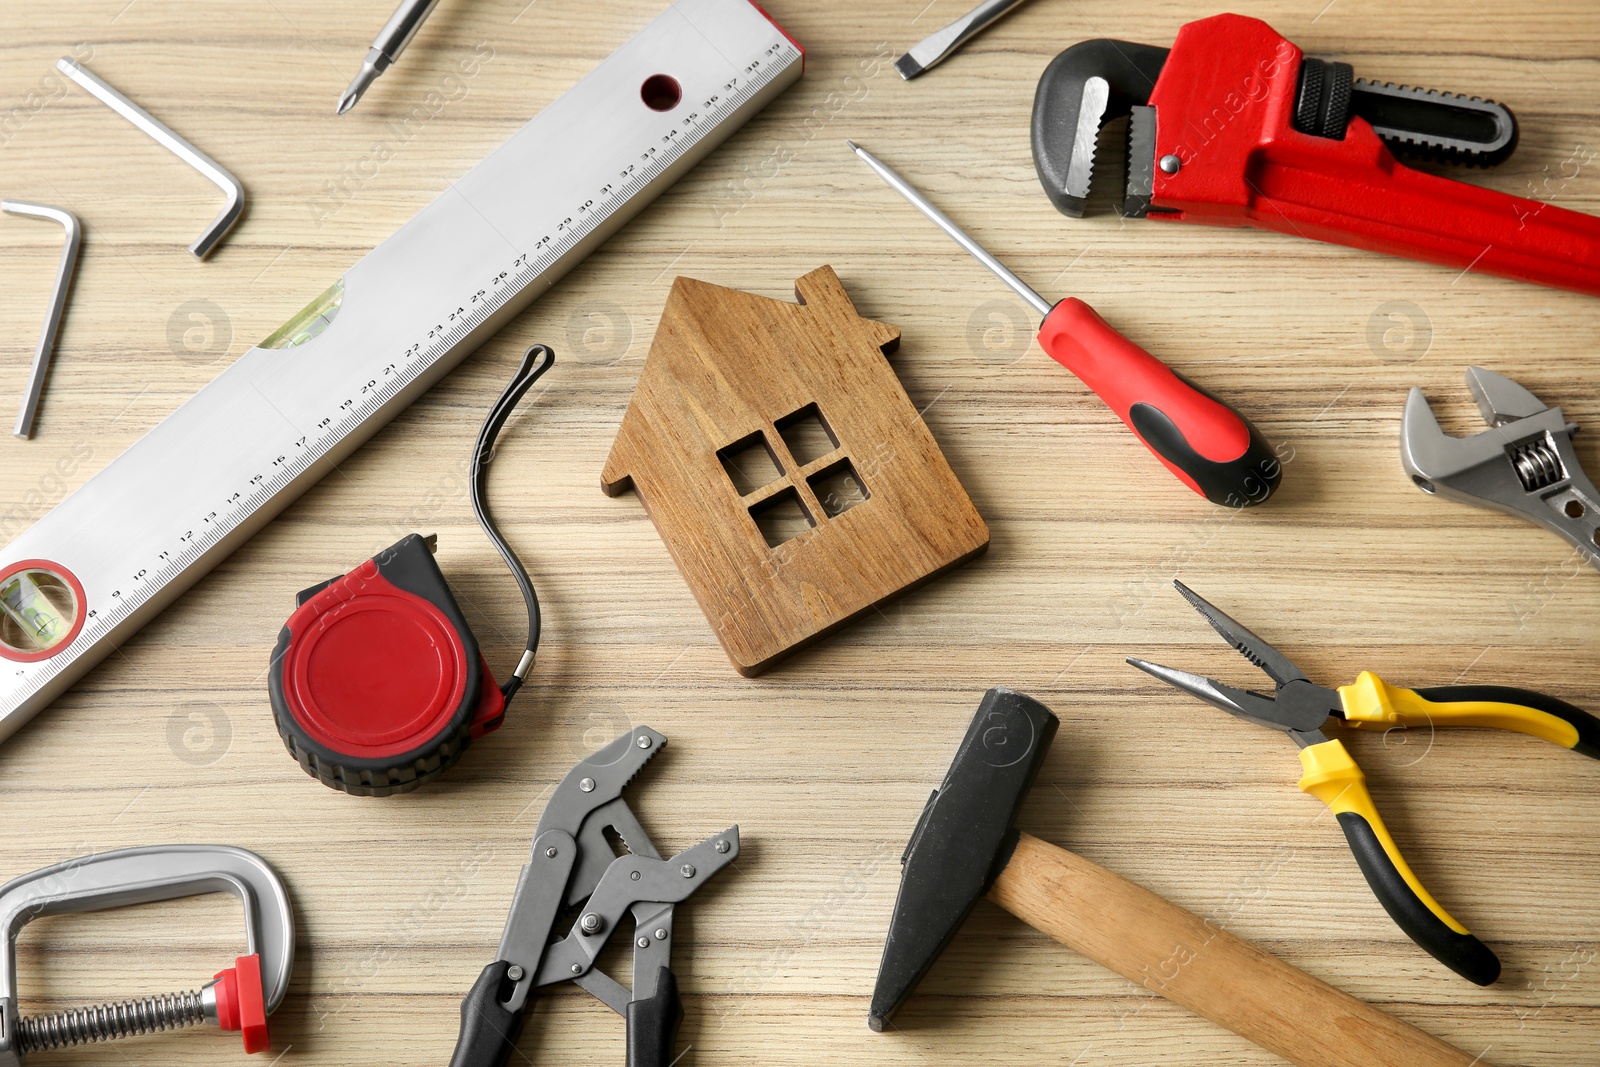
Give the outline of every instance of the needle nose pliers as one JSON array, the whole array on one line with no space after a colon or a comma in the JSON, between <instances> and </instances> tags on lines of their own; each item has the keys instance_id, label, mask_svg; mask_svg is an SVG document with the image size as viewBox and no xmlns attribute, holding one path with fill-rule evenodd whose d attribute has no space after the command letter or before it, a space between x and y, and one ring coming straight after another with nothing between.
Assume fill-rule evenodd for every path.
<instances>
[{"instance_id":1,"label":"needle nose pliers","mask_svg":"<svg viewBox=\"0 0 1600 1067\"><path fill-rule=\"evenodd\" d=\"M1130 657L1126 662L1241 719L1288 733L1297 746L1304 773L1298 788L1322 801L1335 815L1367 881L1388 914L1413 941L1456 973L1482 986L1494 983L1501 970L1497 956L1437 903L1408 866L1374 806L1362 772L1341 741L1322 732L1330 717L1356 728L1384 730L1394 727L1447 725L1495 728L1529 734L1600 760L1600 720L1573 705L1540 693L1513 687L1475 685L1409 689L1392 686L1366 670L1352 684L1331 689L1313 684L1285 655L1179 582L1173 584L1223 638L1277 683L1273 697L1235 688L1208 678Z\"/></svg>"}]
</instances>

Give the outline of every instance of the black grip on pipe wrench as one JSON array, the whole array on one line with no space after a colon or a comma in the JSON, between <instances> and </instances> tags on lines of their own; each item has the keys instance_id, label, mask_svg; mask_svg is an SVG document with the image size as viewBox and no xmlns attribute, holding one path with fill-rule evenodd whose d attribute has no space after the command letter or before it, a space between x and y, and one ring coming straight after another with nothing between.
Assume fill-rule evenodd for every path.
<instances>
[{"instance_id":1,"label":"black grip on pipe wrench","mask_svg":"<svg viewBox=\"0 0 1600 1067\"><path fill-rule=\"evenodd\" d=\"M660 970L654 997L629 1002L627 1009L627 1067L671 1067L675 1059L674 1051L678 1029L684 1016L674 973L664 965Z\"/></svg>"},{"instance_id":2,"label":"black grip on pipe wrench","mask_svg":"<svg viewBox=\"0 0 1600 1067\"><path fill-rule=\"evenodd\" d=\"M504 1067L510 1058L523 1027L523 1013L506 1009L501 1002L513 984L506 975L510 965L504 961L495 961L484 969L461 1005L461 1027L457 1045L450 1061L450 1067Z\"/></svg>"}]
</instances>

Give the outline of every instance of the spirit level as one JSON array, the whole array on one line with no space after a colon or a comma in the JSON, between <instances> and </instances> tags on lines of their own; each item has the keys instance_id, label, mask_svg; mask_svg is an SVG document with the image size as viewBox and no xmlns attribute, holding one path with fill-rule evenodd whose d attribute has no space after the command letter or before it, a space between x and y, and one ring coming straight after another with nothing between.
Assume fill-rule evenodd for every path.
<instances>
[{"instance_id":1,"label":"spirit level","mask_svg":"<svg viewBox=\"0 0 1600 1067\"><path fill-rule=\"evenodd\" d=\"M0 739L8 736L253 534L561 277L688 169L801 75L803 51L750 0L680 0L354 266L322 296L233 364L0 553Z\"/></svg>"}]
</instances>

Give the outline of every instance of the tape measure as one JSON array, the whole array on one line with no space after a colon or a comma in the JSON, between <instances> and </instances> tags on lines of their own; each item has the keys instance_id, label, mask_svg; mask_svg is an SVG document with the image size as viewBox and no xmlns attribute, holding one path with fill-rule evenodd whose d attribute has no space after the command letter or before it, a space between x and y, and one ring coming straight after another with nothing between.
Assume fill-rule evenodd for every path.
<instances>
[{"instance_id":1,"label":"tape measure","mask_svg":"<svg viewBox=\"0 0 1600 1067\"><path fill-rule=\"evenodd\" d=\"M0 552L0 740L10 735L315 483L800 76L802 50L750 0L680 0L456 182L262 343L243 354L212 381Z\"/></svg>"},{"instance_id":2,"label":"tape measure","mask_svg":"<svg viewBox=\"0 0 1600 1067\"><path fill-rule=\"evenodd\" d=\"M469 743L501 725L506 703L433 556L436 539L412 534L349 573L303 591L278 638L269 675L271 703L281 738L303 769L331 787L359 795L378 796L407 791L435 778L458 759Z\"/></svg>"},{"instance_id":3,"label":"tape measure","mask_svg":"<svg viewBox=\"0 0 1600 1067\"><path fill-rule=\"evenodd\" d=\"M436 538L413 533L350 572L301 591L273 651L267 676L271 705L281 739L303 769L329 787L360 796L385 796L408 792L436 778L459 759L471 743L501 725L508 700L518 691L533 663L541 633L538 600L525 569L499 533L483 501L487 470L499 431L526 392L554 363L554 353L544 345L530 348L516 374L486 418L473 453L471 480L473 510L520 585L528 610L529 636L522 658L504 686L498 686L435 558Z\"/></svg>"}]
</instances>

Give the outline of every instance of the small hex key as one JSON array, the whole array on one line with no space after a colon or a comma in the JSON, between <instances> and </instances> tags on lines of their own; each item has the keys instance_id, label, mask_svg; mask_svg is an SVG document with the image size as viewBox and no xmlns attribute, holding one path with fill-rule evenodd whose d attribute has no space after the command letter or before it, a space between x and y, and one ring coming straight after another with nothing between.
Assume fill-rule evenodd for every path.
<instances>
[{"instance_id":1,"label":"small hex key","mask_svg":"<svg viewBox=\"0 0 1600 1067\"><path fill-rule=\"evenodd\" d=\"M65 239L54 285L49 311L35 352L26 392L14 430L16 437L30 439L45 380L59 334L82 240L82 229L78 218L71 212L50 206L11 200L0 201L0 210L10 214L43 219L59 223L65 229Z\"/></svg>"},{"instance_id":2,"label":"small hex key","mask_svg":"<svg viewBox=\"0 0 1600 1067\"><path fill-rule=\"evenodd\" d=\"M63 57L56 62L57 69L77 84L194 168L223 191L227 198L224 208L204 233L189 246L189 252L203 260L238 220L244 210L244 187L232 174L117 90L71 58Z\"/></svg>"}]
</instances>

